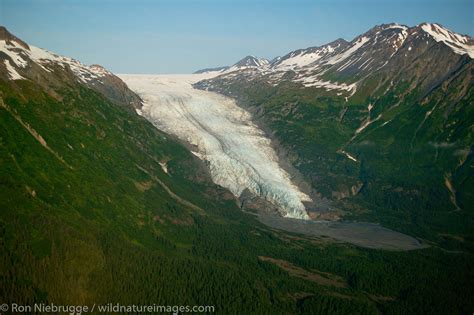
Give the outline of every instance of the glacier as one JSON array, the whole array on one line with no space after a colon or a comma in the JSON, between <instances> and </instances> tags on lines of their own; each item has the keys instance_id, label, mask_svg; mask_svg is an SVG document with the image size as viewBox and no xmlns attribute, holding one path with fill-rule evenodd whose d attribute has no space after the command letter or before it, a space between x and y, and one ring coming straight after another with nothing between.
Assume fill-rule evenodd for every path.
<instances>
[{"instance_id":1,"label":"glacier","mask_svg":"<svg viewBox=\"0 0 474 315\"><path fill-rule=\"evenodd\" d=\"M253 123L251 114L237 105L234 100L216 93L194 89L192 84L213 74L171 75L123 75L118 76L143 99L144 103L139 113L161 130L191 144L194 149L193 153L202 160L207 161L211 176L215 183L228 189L238 198L245 189L273 204L284 217L309 220L309 218L303 202L312 202L311 198L300 190L292 181L290 175L278 164L278 157L271 145L271 141L258 126Z\"/></svg>"}]
</instances>

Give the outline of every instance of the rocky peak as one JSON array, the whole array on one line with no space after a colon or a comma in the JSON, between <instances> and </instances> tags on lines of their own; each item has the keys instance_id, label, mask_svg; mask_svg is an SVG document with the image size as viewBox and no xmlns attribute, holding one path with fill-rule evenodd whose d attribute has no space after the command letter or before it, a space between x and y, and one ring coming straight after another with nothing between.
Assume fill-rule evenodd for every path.
<instances>
[{"instance_id":1,"label":"rocky peak","mask_svg":"<svg viewBox=\"0 0 474 315\"><path fill-rule=\"evenodd\" d=\"M24 42L9 32L6 27L2 26L0 26L0 40L6 41L9 44L13 45L12 41L23 47L24 48L29 50L29 45Z\"/></svg>"},{"instance_id":2,"label":"rocky peak","mask_svg":"<svg viewBox=\"0 0 474 315\"><path fill-rule=\"evenodd\" d=\"M247 56L232 66L235 67L239 67L237 68L246 67L260 67L269 64L269 61L263 58L258 58L254 56L250 55L248 56Z\"/></svg>"},{"instance_id":3,"label":"rocky peak","mask_svg":"<svg viewBox=\"0 0 474 315\"><path fill-rule=\"evenodd\" d=\"M423 23L415 27L418 30L424 32L437 42L441 42L448 46L456 53L461 55L466 54L472 59L474 59L474 39L467 35L462 35L451 31L441 25L437 23Z\"/></svg>"}]
</instances>

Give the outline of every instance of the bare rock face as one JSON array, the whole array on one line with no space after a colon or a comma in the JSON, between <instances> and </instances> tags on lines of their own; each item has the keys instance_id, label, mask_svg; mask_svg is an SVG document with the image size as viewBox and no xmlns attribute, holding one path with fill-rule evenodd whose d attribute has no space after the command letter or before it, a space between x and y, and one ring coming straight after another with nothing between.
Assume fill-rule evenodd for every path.
<instances>
[{"instance_id":1,"label":"bare rock face","mask_svg":"<svg viewBox=\"0 0 474 315\"><path fill-rule=\"evenodd\" d=\"M92 81L89 85L93 88L106 96L115 103L122 106L129 107L135 109L141 109L142 101L139 96L129 89L127 85L118 77L113 74L100 65L95 64L90 66L91 70L97 73L104 74L96 79Z\"/></svg>"},{"instance_id":2,"label":"bare rock face","mask_svg":"<svg viewBox=\"0 0 474 315\"><path fill-rule=\"evenodd\" d=\"M351 188L351 192L353 196L356 196L361 190L363 186L363 183L362 182L358 182L357 184L352 186Z\"/></svg>"},{"instance_id":3,"label":"bare rock face","mask_svg":"<svg viewBox=\"0 0 474 315\"><path fill-rule=\"evenodd\" d=\"M12 45L13 43L17 43L18 44L22 47L26 49L30 49L29 48L28 44L24 42L9 32L4 26L0 26L0 40L4 41L9 44Z\"/></svg>"}]
</instances>

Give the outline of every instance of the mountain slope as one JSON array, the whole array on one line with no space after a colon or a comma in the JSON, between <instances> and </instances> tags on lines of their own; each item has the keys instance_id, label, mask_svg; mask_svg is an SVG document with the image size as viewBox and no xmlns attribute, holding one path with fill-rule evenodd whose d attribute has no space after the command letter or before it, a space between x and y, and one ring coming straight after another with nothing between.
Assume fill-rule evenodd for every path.
<instances>
[{"instance_id":1,"label":"mountain slope","mask_svg":"<svg viewBox=\"0 0 474 315\"><path fill-rule=\"evenodd\" d=\"M87 66L74 59L57 55L46 50L33 46L27 44L8 32L5 27L0 26L0 74L4 80L19 80L23 79L32 80L41 84L43 88L51 90L51 87L58 87L64 84L73 84L73 82L78 82L102 94L117 104L124 107L139 109L141 106L141 101L137 95L128 89L128 87L117 77L99 65Z\"/></svg>"},{"instance_id":2,"label":"mountain slope","mask_svg":"<svg viewBox=\"0 0 474 315\"><path fill-rule=\"evenodd\" d=\"M423 24L410 28L395 23L377 26L348 43L341 40L319 47L293 51L271 65L255 71L242 71L201 81L195 87L216 91L237 98L242 106L249 109L283 147L299 170L319 193L335 202L333 210L350 218L373 220L416 235L460 247L472 247L473 201L472 147L473 135L473 60L470 54L474 42L472 38L450 32L437 24ZM453 242L452 235L462 235L463 241Z\"/></svg>"}]
</instances>

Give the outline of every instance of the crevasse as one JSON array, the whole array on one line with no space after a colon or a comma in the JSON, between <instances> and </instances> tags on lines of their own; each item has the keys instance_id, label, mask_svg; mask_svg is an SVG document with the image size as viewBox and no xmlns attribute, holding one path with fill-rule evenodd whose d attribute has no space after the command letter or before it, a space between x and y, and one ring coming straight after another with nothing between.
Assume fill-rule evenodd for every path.
<instances>
[{"instance_id":1,"label":"crevasse","mask_svg":"<svg viewBox=\"0 0 474 315\"><path fill-rule=\"evenodd\" d=\"M297 186L292 183L288 173L279 166L276 154L270 145L270 141L258 127L252 123L250 114L236 105L234 101L219 94L194 89L190 83L201 78L196 75L176 75L172 76L152 75L120 75L131 89L141 96L145 103L140 113L158 128L168 133L173 134L193 145L197 148L197 152L192 152L202 159L208 161L211 175L214 182L228 189L237 197L246 189L270 202L277 207L284 216L294 218L305 219L309 218L302 201L311 201L310 197L300 191Z\"/></svg>"}]
</instances>

